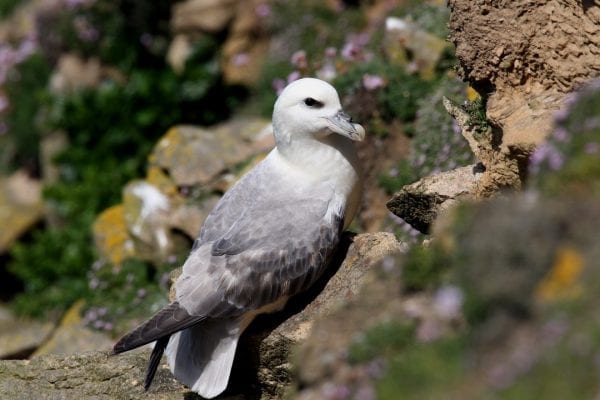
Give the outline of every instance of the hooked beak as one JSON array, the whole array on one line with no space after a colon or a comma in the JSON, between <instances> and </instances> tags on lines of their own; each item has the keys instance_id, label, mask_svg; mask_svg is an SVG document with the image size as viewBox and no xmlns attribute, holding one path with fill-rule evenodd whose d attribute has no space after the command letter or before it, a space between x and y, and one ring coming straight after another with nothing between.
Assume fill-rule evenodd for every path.
<instances>
[{"instance_id":1,"label":"hooked beak","mask_svg":"<svg viewBox=\"0 0 600 400\"><path fill-rule=\"evenodd\" d=\"M332 131L348 138L355 141L363 141L365 134L365 130L361 125L353 123L350 116L346 114L340 109L334 116L325 118L328 123L328 128Z\"/></svg>"}]
</instances>

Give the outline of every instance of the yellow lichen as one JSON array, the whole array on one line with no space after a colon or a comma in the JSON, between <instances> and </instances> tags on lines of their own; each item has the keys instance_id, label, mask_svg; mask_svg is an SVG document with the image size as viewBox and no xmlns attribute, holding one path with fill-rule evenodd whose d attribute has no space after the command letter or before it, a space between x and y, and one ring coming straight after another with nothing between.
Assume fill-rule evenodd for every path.
<instances>
[{"instance_id":1,"label":"yellow lichen","mask_svg":"<svg viewBox=\"0 0 600 400\"><path fill-rule=\"evenodd\" d=\"M150 184L158 188L160 191L168 196L174 196L178 194L177 186L172 180L164 171L164 170L156 166L149 166L147 172L146 181Z\"/></svg>"},{"instance_id":2,"label":"yellow lichen","mask_svg":"<svg viewBox=\"0 0 600 400\"><path fill-rule=\"evenodd\" d=\"M584 260L580 253L572 247L564 246L557 250L553 266L545 277L541 281L536 288L535 295L537 299L543 302L550 302L574 298L581 294L582 288L579 280L584 268Z\"/></svg>"},{"instance_id":3,"label":"yellow lichen","mask_svg":"<svg viewBox=\"0 0 600 400\"><path fill-rule=\"evenodd\" d=\"M93 233L96 247L100 252L109 262L118 267L121 263L135 254L135 249L127 228L124 215L124 209L123 205L116 205L106 210L99 215L93 225Z\"/></svg>"},{"instance_id":4,"label":"yellow lichen","mask_svg":"<svg viewBox=\"0 0 600 400\"><path fill-rule=\"evenodd\" d=\"M467 89L467 98L469 101L473 101L477 99L479 97L479 93L474 89L470 86L468 86Z\"/></svg>"}]
</instances>

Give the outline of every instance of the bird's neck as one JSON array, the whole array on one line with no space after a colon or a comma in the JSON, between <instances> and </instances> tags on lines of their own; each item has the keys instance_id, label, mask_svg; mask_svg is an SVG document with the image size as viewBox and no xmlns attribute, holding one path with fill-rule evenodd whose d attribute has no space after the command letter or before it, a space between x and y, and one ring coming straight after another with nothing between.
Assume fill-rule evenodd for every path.
<instances>
[{"instance_id":1,"label":"bird's neck","mask_svg":"<svg viewBox=\"0 0 600 400\"><path fill-rule=\"evenodd\" d=\"M360 170L357 155L351 140L336 134L332 134L322 138L316 139L312 137L300 138L283 143L277 142L277 151L282 158L289 163L292 168L312 176L319 181L329 181L341 194L348 195L360 179Z\"/></svg>"}]
</instances>

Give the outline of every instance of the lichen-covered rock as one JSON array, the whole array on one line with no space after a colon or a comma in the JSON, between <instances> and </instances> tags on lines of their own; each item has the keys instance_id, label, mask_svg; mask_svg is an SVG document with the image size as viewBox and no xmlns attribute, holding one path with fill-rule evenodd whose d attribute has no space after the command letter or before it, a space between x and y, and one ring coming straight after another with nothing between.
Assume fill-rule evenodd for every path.
<instances>
[{"instance_id":1,"label":"lichen-covered rock","mask_svg":"<svg viewBox=\"0 0 600 400\"><path fill-rule=\"evenodd\" d=\"M148 392L144 391L140 371L144 369L147 361L147 352L139 352L111 357L107 351L86 353L68 356L60 355L52 355L37 357L30 360L0 361L0 397L7 400L32 399L48 400L69 399L128 399L141 398L162 400L191 398L186 395L187 389L161 371L157 375L153 388Z\"/></svg>"},{"instance_id":2,"label":"lichen-covered rock","mask_svg":"<svg viewBox=\"0 0 600 400\"><path fill-rule=\"evenodd\" d=\"M273 146L272 129L269 121L259 118L244 117L231 120L208 129L186 126L172 128L158 143L150 156L146 179L131 182L123 188L123 203L106 210L97 218L93 228L96 245L102 257L117 266L128 258L138 258L161 264L188 251L191 240L195 239L204 220L225 190L237 179L247 166L257 162L259 155Z\"/></svg>"},{"instance_id":3,"label":"lichen-covered rock","mask_svg":"<svg viewBox=\"0 0 600 400\"><path fill-rule=\"evenodd\" d=\"M214 33L224 30L235 14L237 2L236 0L187 0L173 5L171 25L172 29L176 32L185 32L202 31Z\"/></svg>"},{"instance_id":4,"label":"lichen-covered rock","mask_svg":"<svg viewBox=\"0 0 600 400\"><path fill-rule=\"evenodd\" d=\"M40 183L30 178L24 172L17 172L9 177L0 177L0 225L3 227L0 230L0 254L6 251L10 244L41 219L43 212L43 205L41 197L41 190Z\"/></svg>"},{"instance_id":5,"label":"lichen-covered rock","mask_svg":"<svg viewBox=\"0 0 600 400\"><path fill-rule=\"evenodd\" d=\"M315 285L312 289L290 300L284 310L274 314L259 316L244 335L238 348L229 387L222 399L281 399L291 382L291 367L289 356L293 347L306 339L316 318L323 318L352 299L358 292L368 271L384 257L401 252L403 248L391 233L376 233L378 234L346 235L327 273ZM126 399L143 397L153 399L184 399L195 398L188 390L174 380L164 361L149 392L144 396L143 378L148 356L147 349L117 356L108 356L104 351L70 356L45 355L25 361L0 361L0 398L9 400L33 397L41 399L75 398Z\"/></svg>"},{"instance_id":6,"label":"lichen-covered rock","mask_svg":"<svg viewBox=\"0 0 600 400\"><path fill-rule=\"evenodd\" d=\"M250 0L238 2L236 15L231 25L228 37L222 48L221 64L225 81L229 84L239 84L249 86L255 86L261 75L261 69L269 46L269 42L265 27L258 10L268 7L263 1Z\"/></svg>"},{"instance_id":7,"label":"lichen-covered rock","mask_svg":"<svg viewBox=\"0 0 600 400\"><path fill-rule=\"evenodd\" d=\"M128 258L133 256L135 252L134 242L127 228L125 219L124 206L121 204L109 208L103 211L96 219L92 227L93 234L96 248L100 253L104 257L113 265L119 265Z\"/></svg>"},{"instance_id":8,"label":"lichen-covered rock","mask_svg":"<svg viewBox=\"0 0 600 400\"><path fill-rule=\"evenodd\" d=\"M430 227L440 212L447 209L460 200L474 199L478 180L481 175L481 168L476 165L472 165L455 169L450 171L428 176L410 185L406 185L387 202L387 206L390 211L408 223L416 229L423 233L428 233Z\"/></svg>"},{"instance_id":9,"label":"lichen-covered rock","mask_svg":"<svg viewBox=\"0 0 600 400\"><path fill-rule=\"evenodd\" d=\"M151 166L156 166L167 171L176 185L182 186L205 185L216 179L219 174L230 168L234 167L259 151L264 150L264 146L257 146L258 139L265 130L269 130L269 122L261 119L243 118L221 124L209 129L187 126L181 126L173 128L159 141L149 159Z\"/></svg>"},{"instance_id":10,"label":"lichen-covered rock","mask_svg":"<svg viewBox=\"0 0 600 400\"><path fill-rule=\"evenodd\" d=\"M32 353L38 346L46 340L54 328L55 324L51 322L43 322L15 317L7 308L0 307L0 359L5 359L25 357Z\"/></svg>"},{"instance_id":11,"label":"lichen-covered rock","mask_svg":"<svg viewBox=\"0 0 600 400\"><path fill-rule=\"evenodd\" d=\"M107 335L88 327L81 315L82 310L84 305L84 301L78 301L64 314L59 324L52 332L44 343L34 351L33 356L37 356L51 354L64 354L62 355L74 354L110 348L112 344L112 339Z\"/></svg>"}]
</instances>

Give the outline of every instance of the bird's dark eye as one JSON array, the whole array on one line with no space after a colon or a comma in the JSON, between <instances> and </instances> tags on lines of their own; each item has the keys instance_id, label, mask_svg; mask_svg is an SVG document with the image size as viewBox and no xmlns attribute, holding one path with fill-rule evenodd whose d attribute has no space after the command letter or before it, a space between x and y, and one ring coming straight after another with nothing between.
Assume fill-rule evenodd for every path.
<instances>
[{"instance_id":1,"label":"bird's dark eye","mask_svg":"<svg viewBox=\"0 0 600 400\"><path fill-rule=\"evenodd\" d=\"M304 104L309 107L315 108L319 108L323 107L323 103L314 99L314 98L309 97L309 98L304 99Z\"/></svg>"}]
</instances>

